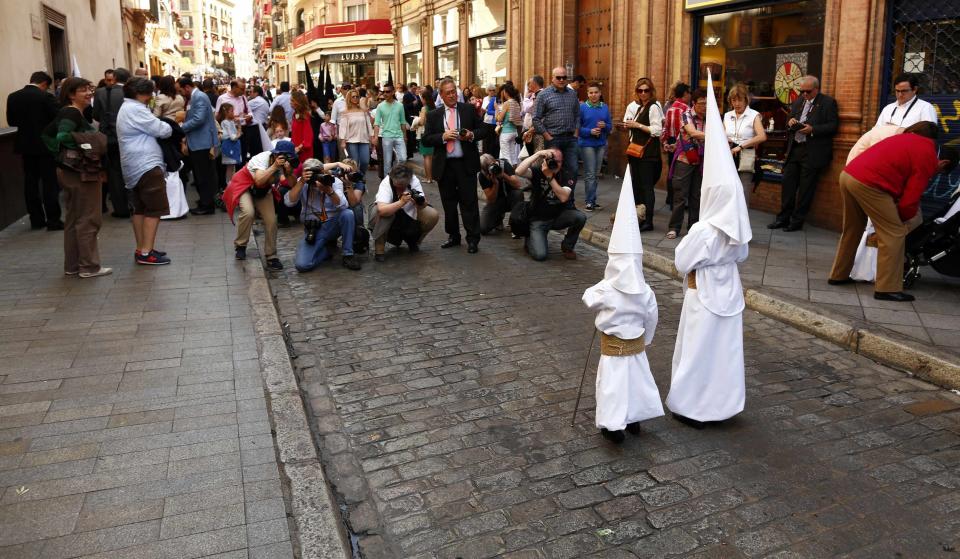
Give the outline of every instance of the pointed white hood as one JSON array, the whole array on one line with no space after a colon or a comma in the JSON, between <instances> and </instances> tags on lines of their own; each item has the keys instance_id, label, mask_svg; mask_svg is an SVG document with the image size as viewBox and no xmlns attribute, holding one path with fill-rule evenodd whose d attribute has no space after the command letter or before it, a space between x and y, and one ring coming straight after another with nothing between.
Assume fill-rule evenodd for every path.
<instances>
[{"instance_id":1,"label":"pointed white hood","mask_svg":"<svg viewBox=\"0 0 960 559\"><path fill-rule=\"evenodd\" d=\"M608 246L608 263L605 270L604 278L614 287L621 292L633 294L643 293L649 290L644 278L642 264L643 250L632 185L629 166L624 176L612 231Z\"/></svg>"},{"instance_id":2,"label":"pointed white hood","mask_svg":"<svg viewBox=\"0 0 960 559\"><path fill-rule=\"evenodd\" d=\"M730 239L731 244L746 244L752 239L752 233L747 208L738 173L731 156L726 134L714 94L712 77L708 69L707 106L705 125L705 147L700 206L700 221L707 222L727 235Z\"/></svg>"}]
</instances>

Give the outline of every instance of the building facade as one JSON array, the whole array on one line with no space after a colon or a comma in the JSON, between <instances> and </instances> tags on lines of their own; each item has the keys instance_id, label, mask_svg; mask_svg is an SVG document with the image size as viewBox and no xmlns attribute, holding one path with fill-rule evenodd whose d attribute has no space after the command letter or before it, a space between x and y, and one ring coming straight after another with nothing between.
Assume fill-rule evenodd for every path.
<instances>
[{"instance_id":1,"label":"building facade","mask_svg":"<svg viewBox=\"0 0 960 559\"><path fill-rule=\"evenodd\" d=\"M121 31L121 3L90 0L19 0L0 3L0 40L6 54L3 72L0 72L0 90L6 93L0 96L0 119L6 124L6 94L22 87L28 82L31 73L38 70L69 75L78 70L85 77L97 83L105 69L128 63L126 46Z\"/></svg>"},{"instance_id":2,"label":"building facade","mask_svg":"<svg viewBox=\"0 0 960 559\"><path fill-rule=\"evenodd\" d=\"M533 74L548 76L552 67L566 66L568 75L580 74L599 83L617 121L632 100L635 81L642 76L654 79L662 103L671 85L678 81L705 86L707 67L716 75L717 95L722 96L733 83L746 82L753 97L752 106L762 113L770 140L762 147L762 179L751 201L753 207L773 212L779 208L781 172L785 145L785 108L799 93L798 78L808 73L819 76L823 92L838 99L841 120L835 140L834 162L821 178L809 221L839 230L841 217L837 180L851 146L875 123L881 107L892 100L892 77L904 71L921 78L921 96L937 106L945 141L957 141L960 125L960 0L921 2L903 0L627 0L394 0L391 16L399 79L428 83L450 74L463 85L512 80L520 87ZM624 168L625 135L619 132L612 135L608 158L612 170L620 175ZM503 50L491 65L483 37L496 35Z\"/></svg>"},{"instance_id":3,"label":"building facade","mask_svg":"<svg viewBox=\"0 0 960 559\"><path fill-rule=\"evenodd\" d=\"M257 30L255 44L259 69L262 75L275 82L305 83L307 67L315 81L322 70L328 70L334 83L346 81L359 84L383 83L394 72L394 38L389 17L389 4L387 0L254 0L254 25Z\"/></svg>"},{"instance_id":4,"label":"building facade","mask_svg":"<svg viewBox=\"0 0 960 559\"><path fill-rule=\"evenodd\" d=\"M200 76L220 73L227 75L237 75L235 38L236 34L234 13L235 2L228 0L176 0L179 4L179 9L181 25L179 41L179 45L184 61L182 71L189 71Z\"/></svg>"}]
</instances>

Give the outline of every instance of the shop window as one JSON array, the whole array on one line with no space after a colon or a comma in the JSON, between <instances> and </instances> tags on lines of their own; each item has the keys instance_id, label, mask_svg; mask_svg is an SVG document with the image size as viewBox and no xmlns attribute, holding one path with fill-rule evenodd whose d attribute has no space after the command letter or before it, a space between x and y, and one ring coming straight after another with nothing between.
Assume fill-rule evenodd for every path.
<instances>
[{"instance_id":1,"label":"shop window","mask_svg":"<svg viewBox=\"0 0 960 559\"><path fill-rule=\"evenodd\" d=\"M190 11L190 0L180 0L179 4L180 6L180 11Z\"/></svg>"},{"instance_id":2,"label":"shop window","mask_svg":"<svg viewBox=\"0 0 960 559\"><path fill-rule=\"evenodd\" d=\"M459 14L456 8L452 8L447 11L433 16L433 45L442 45L459 41Z\"/></svg>"},{"instance_id":3,"label":"shop window","mask_svg":"<svg viewBox=\"0 0 960 559\"><path fill-rule=\"evenodd\" d=\"M404 69L407 83L412 82L421 83L422 76L421 72L422 64L422 52L406 53L403 56Z\"/></svg>"},{"instance_id":4,"label":"shop window","mask_svg":"<svg viewBox=\"0 0 960 559\"><path fill-rule=\"evenodd\" d=\"M473 59L474 65L472 77L472 83L484 86L491 84L500 85L506 80L507 52L506 45L506 35L502 33L470 40L474 55Z\"/></svg>"},{"instance_id":5,"label":"shop window","mask_svg":"<svg viewBox=\"0 0 960 559\"><path fill-rule=\"evenodd\" d=\"M469 17L468 28L469 36L474 37L504 31L506 22L506 0L471 0L469 4Z\"/></svg>"},{"instance_id":6,"label":"shop window","mask_svg":"<svg viewBox=\"0 0 960 559\"><path fill-rule=\"evenodd\" d=\"M822 70L825 9L826 0L805 0L705 15L699 19L698 63L693 70L699 87L706 87L708 68L713 76L716 97L722 104L729 87L737 83L745 83L751 94L751 107L759 111L768 130L768 141L762 146L760 154L764 180L781 180L786 144L786 122L790 104L799 98L800 80L805 75L820 76Z\"/></svg>"},{"instance_id":7,"label":"shop window","mask_svg":"<svg viewBox=\"0 0 960 559\"><path fill-rule=\"evenodd\" d=\"M367 20L367 8L366 4L359 4L346 7L346 21L349 22Z\"/></svg>"},{"instance_id":8,"label":"shop window","mask_svg":"<svg viewBox=\"0 0 960 559\"><path fill-rule=\"evenodd\" d=\"M449 76L459 79L459 45L455 44L436 48L436 77L441 78Z\"/></svg>"},{"instance_id":9,"label":"shop window","mask_svg":"<svg viewBox=\"0 0 960 559\"><path fill-rule=\"evenodd\" d=\"M306 29L305 21L304 16L304 9L299 9L296 14L296 34L301 35L305 33Z\"/></svg>"}]
</instances>

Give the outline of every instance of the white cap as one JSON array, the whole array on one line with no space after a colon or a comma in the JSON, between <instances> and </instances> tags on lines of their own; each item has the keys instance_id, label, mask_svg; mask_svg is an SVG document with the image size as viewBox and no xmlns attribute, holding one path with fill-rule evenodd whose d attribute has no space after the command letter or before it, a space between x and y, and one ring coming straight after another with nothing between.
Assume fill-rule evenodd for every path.
<instances>
[{"instance_id":1,"label":"white cap","mask_svg":"<svg viewBox=\"0 0 960 559\"><path fill-rule=\"evenodd\" d=\"M752 231L744 195L738 173L731 155L726 133L714 94L712 77L708 68L707 101L707 108L705 124L705 146L700 203L700 221L708 223L726 234L730 239L730 244L746 244L752 239Z\"/></svg>"},{"instance_id":2,"label":"white cap","mask_svg":"<svg viewBox=\"0 0 960 559\"><path fill-rule=\"evenodd\" d=\"M628 166L623 180L614 223L607 251L609 255L604 277L613 287L622 292L632 294L644 293L649 290L644 278L642 264L643 250L632 185L630 170Z\"/></svg>"}]
</instances>

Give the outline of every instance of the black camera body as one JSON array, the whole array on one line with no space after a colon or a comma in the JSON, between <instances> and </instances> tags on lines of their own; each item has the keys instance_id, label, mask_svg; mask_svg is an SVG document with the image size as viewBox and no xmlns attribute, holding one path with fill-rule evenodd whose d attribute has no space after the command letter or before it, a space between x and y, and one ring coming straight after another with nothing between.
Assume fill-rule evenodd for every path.
<instances>
[{"instance_id":1,"label":"black camera body","mask_svg":"<svg viewBox=\"0 0 960 559\"><path fill-rule=\"evenodd\" d=\"M490 175L495 176L500 176L503 171L502 167L499 162L495 162L489 166L488 171Z\"/></svg>"},{"instance_id":2,"label":"black camera body","mask_svg":"<svg viewBox=\"0 0 960 559\"><path fill-rule=\"evenodd\" d=\"M408 186L406 192L410 194L414 202L418 205L422 205L425 201L424 195L419 192Z\"/></svg>"},{"instance_id":3,"label":"black camera body","mask_svg":"<svg viewBox=\"0 0 960 559\"><path fill-rule=\"evenodd\" d=\"M324 186L331 187L334 185L336 179L334 175L328 174L323 174L319 176L319 180L320 184Z\"/></svg>"},{"instance_id":4,"label":"black camera body","mask_svg":"<svg viewBox=\"0 0 960 559\"><path fill-rule=\"evenodd\" d=\"M352 171L347 176L347 180L352 183L364 182L364 175L358 171Z\"/></svg>"},{"instance_id":5,"label":"black camera body","mask_svg":"<svg viewBox=\"0 0 960 559\"><path fill-rule=\"evenodd\" d=\"M560 166L558 162L553 158L552 157L547 159L547 168L554 171L558 170Z\"/></svg>"},{"instance_id":6,"label":"black camera body","mask_svg":"<svg viewBox=\"0 0 960 559\"><path fill-rule=\"evenodd\" d=\"M304 220L303 223L305 230L305 240L307 244L312 245L316 243L317 234L322 224L320 220L313 219Z\"/></svg>"},{"instance_id":7,"label":"black camera body","mask_svg":"<svg viewBox=\"0 0 960 559\"><path fill-rule=\"evenodd\" d=\"M787 130L788 133L794 134L804 127L804 123L802 123L798 121L791 126L788 127Z\"/></svg>"},{"instance_id":8,"label":"black camera body","mask_svg":"<svg viewBox=\"0 0 960 559\"><path fill-rule=\"evenodd\" d=\"M460 138L466 138L469 132L469 130L465 128L461 128L458 130L458 134Z\"/></svg>"},{"instance_id":9,"label":"black camera body","mask_svg":"<svg viewBox=\"0 0 960 559\"><path fill-rule=\"evenodd\" d=\"M344 174L344 170L340 167L335 167L329 171L330 175L337 178L342 178Z\"/></svg>"}]
</instances>

